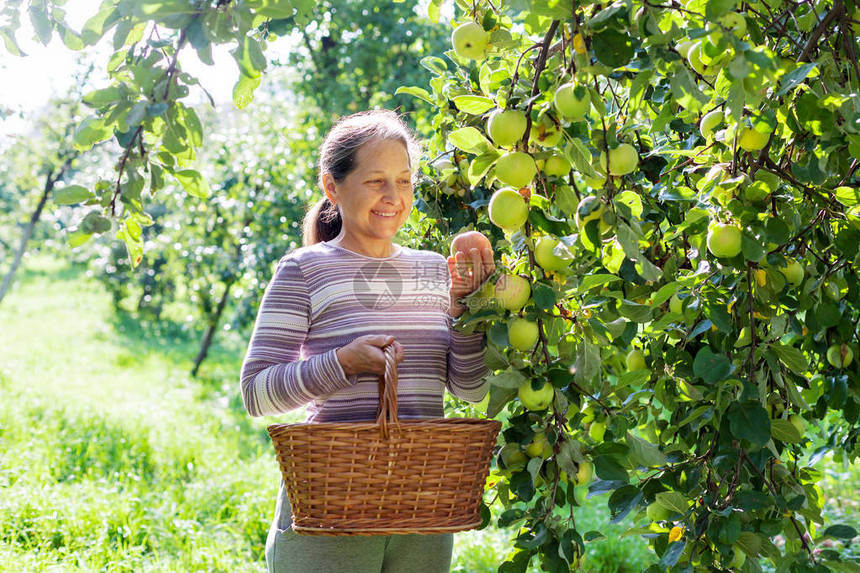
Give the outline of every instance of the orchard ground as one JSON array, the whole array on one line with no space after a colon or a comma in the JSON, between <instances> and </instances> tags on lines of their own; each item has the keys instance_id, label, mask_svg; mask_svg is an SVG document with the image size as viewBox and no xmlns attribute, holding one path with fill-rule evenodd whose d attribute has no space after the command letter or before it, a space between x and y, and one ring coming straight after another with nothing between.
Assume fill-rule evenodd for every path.
<instances>
[{"instance_id":1,"label":"orchard ground","mask_svg":"<svg viewBox=\"0 0 860 573\"><path fill-rule=\"evenodd\" d=\"M0 451L0 560L3 571L263 571L263 550L278 481L277 469L264 427L274 419L251 419L243 412L237 379L245 343L240 335L222 333L202 376L194 380L187 374L197 350L198 333L182 328L182 308L173 308L173 321L146 325L112 314L110 296L82 268L45 255L28 258L16 287L0 308ZM640 571L652 562L653 554L638 536L623 537L625 528L635 525L629 517L620 525L606 527L605 497L594 497L575 510L579 531L602 530L607 538L589 543L584 572ZM512 547L511 533L490 528L456 535L454 573L494 572ZM827 461L824 487L828 497L826 509L833 521L860 522L860 471L847 472ZM296 412L277 421L297 420L302 416Z\"/></svg>"}]
</instances>

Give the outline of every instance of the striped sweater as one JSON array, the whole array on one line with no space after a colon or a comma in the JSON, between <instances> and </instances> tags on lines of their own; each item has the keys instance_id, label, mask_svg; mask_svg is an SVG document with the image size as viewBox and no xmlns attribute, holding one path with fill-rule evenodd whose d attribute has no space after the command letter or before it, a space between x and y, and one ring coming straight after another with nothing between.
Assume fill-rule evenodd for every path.
<instances>
[{"instance_id":1,"label":"striped sweater","mask_svg":"<svg viewBox=\"0 0 860 573\"><path fill-rule=\"evenodd\" d=\"M296 250L281 259L263 297L241 372L241 391L246 410L253 416L274 415L308 404L307 421L320 422L374 420L378 402L378 375L367 372L346 376L334 352L357 337L370 334L392 335L403 346L404 360L398 364L398 402L400 418L442 417L444 389L471 403L480 401L487 392L483 379L488 370L484 362L485 344L483 333L463 334L452 329L453 320L448 314L450 279L446 259L440 254L399 246L394 254L385 258L368 257L325 242Z\"/></svg>"}]
</instances>

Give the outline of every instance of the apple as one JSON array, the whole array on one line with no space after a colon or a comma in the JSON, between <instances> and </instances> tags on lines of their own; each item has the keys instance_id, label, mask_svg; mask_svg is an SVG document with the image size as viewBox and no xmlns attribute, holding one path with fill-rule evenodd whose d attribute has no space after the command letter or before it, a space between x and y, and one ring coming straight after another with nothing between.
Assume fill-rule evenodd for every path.
<instances>
[{"instance_id":1,"label":"apple","mask_svg":"<svg viewBox=\"0 0 860 573\"><path fill-rule=\"evenodd\" d=\"M521 451L518 444L509 443L504 445L499 453L499 457L506 469L517 471L523 469L527 463L528 459L524 452Z\"/></svg>"},{"instance_id":2,"label":"apple","mask_svg":"<svg viewBox=\"0 0 860 573\"><path fill-rule=\"evenodd\" d=\"M518 275L502 274L497 281L495 285L494 297L501 308L515 312L519 310L526 304L530 297L531 293L530 284L528 280Z\"/></svg>"},{"instance_id":3,"label":"apple","mask_svg":"<svg viewBox=\"0 0 860 573\"><path fill-rule=\"evenodd\" d=\"M606 423L596 421L591 423L588 432L590 437L597 442L601 442L603 441L606 429Z\"/></svg>"},{"instance_id":4,"label":"apple","mask_svg":"<svg viewBox=\"0 0 860 573\"><path fill-rule=\"evenodd\" d=\"M617 176L622 176L633 172L638 165L639 161L638 153L635 147L630 144L624 143L609 151L608 155L609 169L610 175ZM600 156L599 163L605 173L607 167L607 152L602 152Z\"/></svg>"},{"instance_id":5,"label":"apple","mask_svg":"<svg viewBox=\"0 0 860 573\"><path fill-rule=\"evenodd\" d=\"M723 122L724 116L724 112L718 109L705 114L700 121L700 131L701 135L704 139L708 140L712 137L714 129Z\"/></svg>"},{"instance_id":6,"label":"apple","mask_svg":"<svg viewBox=\"0 0 860 573\"><path fill-rule=\"evenodd\" d=\"M537 391L533 390L531 381L527 381L520 385L518 391L518 397L523 404L528 410L537 411L546 409L553 401L555 394L553 386L545 382Z\"/></svg>"},{"instance_id":7,"label":"apple","mask_svg":"<svg viewBox=\"0 0 860 573\"><path fill-rule=\"evenodd\" d=\"M539 331L537 322L525 318L517 317L513 317L508 324L508 336L511 347L524 352L531 350L539 338Z\"/></svg>"},{"instance_id":8,"label":"apple","mask_svg":"<svg viewBox=\"0 0 860 573\"><path fill-rule=\"evenodd\" d=\"M739 135L738 144L741 148L748 152L757 151L763 149L769 140L771 134L767 133L763 133L753 128L748 127L744 127Z\"/></svg>"},{"instance_id":9,"label":"apple","mask_svg":"<svg viewBox=\"0 0 860 573\"><path fill-rule=\"evenodd\" d=\"M779 272L783 275L790 284L795 287L799 285L803 282L805 272L803 267L800 263L793 259L787 259L787 263L786 267L778 268Z\"/></svg>"},{"instance_id":10,"label":"apple","mask_svg":"<svg viewBox=\"0 0 860 573\"><path fill-rule=\"evenodd\" d=\"M590 220L600 220L599 227L601 234L605 233L611 228L603 219L603 214L605 210L605 206L599 198L594 196L588 196L583 198L577 206L575 217L575 221L577 228L581 231Z\"/></svg>"},{"instance_id":11,"label":"apple","mask_svg":"<svg viewBox=\"0 0 860 573\"><path fill-rule=\"evenodd\" d=\"M844 343L840 344L834 344L828 348L826 355L828 362L833 366L837 368L844 368L850 365L853 360L854 354L850 346Z\"/></svg>"},{"instance_id":12,"label":"apple","mask_svg":"<svg viewBox=\"0 0 860 573\"><path fill-rule=\"evenodd\" d=\"M549 458L553 453L553 448L548 442L544 432L540 432L535 434L531 442L525 447L526 453L529 457L538 457L544 459Z\"/></svg>"},{"instance_id":13,"label":"apple","mask_svg":"<svg viewBox=\"0 0 860 573\"><path fill-rule=\"evenodd\" d=\"M671 517L672 511L659 503L655 501L647 506L646 513L649 519L653 522L666 521Z\"/></svg>"},{"instance_id":14,"label":"apple","mask_svg":"<svg viewBox=\"0 0 860 573\"><path fill-rule=\"evenodd\" d=\"M591 462L586 460L578 464L576 479L577 485L586 485L591 482L594 472L594 467Z\"/></svg>"},{"instance_id":15,"label":"apple","mask_svg":"<svg viewBox=\"0 0 860 573\"><path fill-rule=\"evenodd\" d=\"M558 254L555 253L556 246L560 244L558 240L548 236L544 236L539 239L535 247L534 255L536 261L540 267L547 271L559 271L567 268L572 263L572 257L567 249L562 245L562 252Z\"/></svg>"},{"instance_id":16,"label":"apple","mask_svg":"<svg viewBox=\"0 0 860 573\"><path fill-rule=\"evenodd\" d=\"M676 51L680 54L682 58L687 58L690 50L695 43L696 42L690 41L683 41L678 43L675 47Z\"/></svg>"},{"instance_id":17,"label":"apple","mask_svg":"<svg viewBox=\"0 0 860 573\"><path fill-rule=\"evenodd\" d=\"M451 39L454 51L460 57L464 59L483 60L485 57L486 50L489 39L488 35L481 25L476 22L469 22L460 25L453 30Z\"/></svg>"},{"instance_id":18,"label":"apple","mask_svg":"<svg viewBox=\"0 0 860 573\"><path fill-rule=\"evenodd\" d=\"M572 168L571 163L563 156L558 154L554 154L546 159L543 170L547 176L556 176L563 177L568 175Z\"/></svg>"},{"instance_id":19,"label":"apple","mask_svg":"<svg viewBox=\"0 0 860 573\"><path fill-rule=\"evenodd\" d=\"M789 416L789 420L791 423L798 431L801 436L805 435L806 429L806 423L804 419L798 414L792 414Z\"/></svg>"},{"instance_id":20,"label":"apple","mask_svg":"<svg viewBox=\"0 0 860 573\"><path fill-rule=\"evenodd\" d=\"M714 256L722 258L730 258L736 256L741 252L742 237L741 229L736 226L728 224L719 223L710 227L707 237L707 248Z\"/></svg>"},{"instance_id":21,"label":"apple","mask_svg":"<svg viewBox=\"0 0 860 573\"><path fill-rule=\"evenodd\" d=\"M747 25L746 20L742 14L735 12L730 12L719 18L720 24L732 31L735 36L739 38L743 38L747 31Z\"/></svg>"},{"instance_id":22,"label":"apple","mask_svg":"<svg viewBox=\"0 0 860 573\"><path fill-rule=\"evenodd\" d=\"M524 136L527 125L527 120L525 114L518 110L510 109L508 110L496 110L489 116L487 124L487 132L495 144L499 146L507 146L512 145L520 141Z\"/></svg>"},{"instance_id":23,"label":"apple","mask_svg":"<svg viewBox=\"0 0 860 573\"><path fill-rule=\"evenodd\" d=\"M647 367L644 355L641 349L633 349L626 355L626 364L629 371L646 369Z\"/></svg>"},{"instance_id":24,"label":"apple","mask_svg":"<svg viewBox=\"0 0 860 573\"><path fill-rule=\"evenodd\" d=\"M505 229L515 230L522 226L528 218L528 207L524 198L519 192L512 188L503 188L496 191L491 198L488 207L488 213L491 221L496 225Z\"/></svg>"},{"instance_id":25,"label":"apple","mask_svg":"<svg viewBox=\"0 0 860 573\"><path fill-rule=\"evenodd\" d=\"M673 294L669 301L669 308L670 312L677 314L683 314L683 301L679 298L677 294Z\"/></svg>"},{"instance_id":26,"label":"apple","mask_svg":"<svg viewBox=\"0 0 860 573\"><path fill-rule=\"evenodd\" d=\"M533 158L528 154L524 152L508 152L497 160L495 167L495 173L497 178L503 183L511 186L517 189L527 186L534 178L537 173L537 167Z\"/></svg>"},{"instance_id":27,"label":"apple","mask_svg":"<svg viewBox=\"0 0 860 573\"><path fill-rule=\"evenodd\" d=\"M450 251L451 256L455 257L456 253L460 252L468 254L472 248L478 249L480 253L485 248L493 249L489 239L481 233L477 231L468 231L456 235L451 242Z\"/></svg>"},{"instance_id":28,"label":"apple","mask_svg":"<svg viewBox=\"0 0 860 573\"><path fill-rule=\"evenodd\" d=\"M530 141L540 146L550 148L556 147L563 137L563 131L550 119L545 117L539 122L533 122L530 131Z\"/></svg>"},{"instance_id":29,"label":"apple","mask_svg":"<svg viewBox=\"0 0 860 573\"><path fill-rule=\"evenodd\" d=\"M586 88L572 83L566 83L559 87L555 92L553 102L558 112L565 118L582 118L588 111L590 107L590 97Z\"/></svg>"},{"instance_id":30,"label":"apple","mask_svg":"<svg viewBox=\"0 0 860 573\"><path fill-rule=\"evenodd\" d=\"M705 77L715 75L719 70L725 58L721 57L716 59L709 59L710 63L706 64L703 60L703 56L707 59L707 55L703 53L703 45L702 41L698 41L691 46L687 54L687 59L691 67L699 74Z\"/></svg>"}]
</instances>

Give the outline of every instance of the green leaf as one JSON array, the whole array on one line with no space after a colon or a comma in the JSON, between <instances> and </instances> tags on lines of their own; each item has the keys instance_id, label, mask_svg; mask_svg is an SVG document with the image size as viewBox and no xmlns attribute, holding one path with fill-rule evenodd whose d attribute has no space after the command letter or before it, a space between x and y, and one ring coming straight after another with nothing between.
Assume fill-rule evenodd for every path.
<instances>
[{"instance_id":1,"label":"green leaf","mask_svg":"<svg viewBox=\"0 0 860 573\"><path fill-rule=\"evenodd\" d=\"M464 127L451 132L448 136L448 141L454 146L468 153L481 154L488 150L493 148L492 144L483 136L479 130L473 127Z\"/></svg>"},{"instance_id":2,"label":"green leaf","mask_svg":"<svg viewBox=\"0 0 860 573\"><path fill-rule=\"evenodd\" d=\"M494 149L491 149L483 153L470 162L467 176L470 184L474 187L478 185L495 163L499 156L498 152Z\"/></svg>"},{"instance_id":3,"label":"green leaf","mask_svg":"<svg viewBox=\"0 0 860 573\"><path fill-rule=\"evenodd\" d=\"M186 191L191 195L200 198L208 198L210 190L207 182L197 170L187 169L174 173L174 175Z\"/></svg>"},{"instance_id":4,"label":"green leaf","mask_svg":"<svg viewBox=\"0 0 860 573\"><path fill-rule=\"evenodd\" d=\"M88 19L81 30L81 39L86 46L94 46L104 35L109 30L119 21L122 16L119 9L113 5L99 10L95 15Z\"/></svg>"},{"instance_id":5,"label":"green leaf","mask_svg":"<svg viewBox=\"0 0 860 573\"><path fill-rule=\"evenodd\" d=\"M557 301L556 294L553 288L539 281L533 284L532 288L533 298L536 306L544 310L548 310L553 309Z\"/></svg>"},{"instance_id":6,"label":"green leaf","mask_svg":"<svg viewBox=\"0 0 860 573\"><path fill-rule=\"evenodd\" d=\"M80 185L69 185L64 187L54 190L53 194L55 202L59 205L71 205L81 203L96 196L90 190Z\"/></svg>"},{"instance_id":7,"label":"green leaf","mask_svg":"<svg viewBox=\"0 0 860 573\"><path fill-rule=\"evenodd\" d=\"M694 361L693 368L694 374L705 381L706 383L713 384L726 378L734 369L730 361L727 357L713 353L708 347L704 347L699 350Z\"/></svg>"},{"instance_id":8,"label":"green leaf","mask_svg":"<svg viewBox=\"0 0 860 573\"><path fill-rule=\"evenodd\" d=\"M486 378L491 385L510 389L517 389L528 379L518 370L508 370L503 372L491 375Z\"/></svg>"},{"instance_id":9,"label":"green leaf","mask_svg":"<svg viewBox=\"0 0 860 573\"><path fill-rule=\"evenodd\" d=\"M293 16L294 10L292 3L288 0L246 0L246 5L256 11L259 15L274 19L285 19Z\"/></svg>"},{"instance_id":10,"label":"green leaf","mask_svg":"<svg viewBox=\"0 0 860 573\"><path fill-rule=\"evenodd\" d=\"M771 421L765 409L758 402L746 401L744 402L733 402L729 408L727 414L732 435L739 439L745 439L756 445L763 446L770 440Z\"/></svg>"},{"instance_id":11,"label":"green leaf","mask_svg":"<svg viewBox=\"0 0 860 573\"><path fill-rule=\"evenodd\" d=\"M241 75L234 87L232 95L233 102L239 109L243 109L254 100L254 92L259 86L261 82L261 77L250 77Z\"/></svg>"},{"instance_id":12,"label":"green leaf","mask_svg":"<svg viewBox=\"0 0 860 573\"><path fill-rule=\"evenodd\" d=\"M248 35L243 35L239 40L239 45L230 52L236 61L240 71L245 76L251 78L260 78L261 72L267 68L267 62L259 42Z\"/></svg>"},{"instance_id":13,"label":"green leaf","mask_svg":"<svg viewBox=\"0 0 860 573\"><path fill-rule=\"evenodd\" d=\"M506 388L493 385L489 389L490 398L487 410L487 416L490 418L494 418L504 409L505 405L517 395L517 389L511 388Z\"/></svg>"},{"instance_id":14,"label":"green leaf","mask_svg":"<svg viewBox=\"0 0 860 573\"><path fill-rule=\"evenodd\" d=\"M789 420L779 419L771 420L771 436L775 439L787 443L799 443L803 441L803 437L794 425Z\"/></svg>"},{"instance_id":15,"label":"green leaf","mask_svg":"<svg viewBox=\"0 0 860 573\"><path fill-rule=\"evenodd\" d=\"M667 461L665 457L657 446L645 440L627 433L626 438L626 443L630 448L629 456L634 465L648 467L657 467L666 465Z\"/></svg>"},{"instance_id":16,"label":"green leaf","mask_svg":"<svg viewBox=\"0 0 860 573\"><path fill-rule=\"evenodd\" d=\"M639 505L643 498L643 493L636 487L629 484L615 490L610 497L608 501L608 506L611 513L611 524L619 523L628 514Z\"/></svg>"},{"instance_id":17,"label":"green leaf","mask_svg":"<svg viewBox=\"0 0 860 573\"><path fill-rule=\"evenodd\" d=\"M93 107L101 107L119 100L123 98L123 92L117 87L112 87L96 90L88 93L82 97L82 102L87 105Z\"/></svg>"},{"instance_id":18,"label":"green leaf","mask_svg":"<svg viewBox=\"0 0 860 573\"><path fill-rule=\"evenodd\" d=\"M591 38L593 52L597 59L602 63L613 68L624 66L632 59L634 54L633 39L628 35L613 28L606 28L593 34Z\"/></svg>"},{"instance_id":19,"label":"green leaf","mask_svg":"<svg viewBox=\"0 0 860 573\"><path fill-rule=\"evenodd\" d=\"M573 368L574 377L579 382L589 382L597 375L600 370L602 362L601 361L599 348L586 338L577 345L577 356Z\"/></svg>"},{"instance_id":20,"label":"green leaf","mask_svg":"<svg viewBox=\"0 0 860 573\"><path fill-rule=\"evenodd\" d=\"M468 95L453 97L453 101L455 105L460 111L473 115L480 115L495 107L495 103L490 97Z\"/></svg>"},{"instance_id":21,"label":"green leaf","mask_svg":"<svg viewBox=\"0 0 860 573\"><path fill-rule=\"evenodd\" d=\"M583 293L593 288L621 280L620 277L610 274L596 274L594 275L588 275L584 277L579 285L574 290L579 293Z\"/></svg>"},{"instance_id":22,"label":"green leaf","mask_svg":"<svg viewBox=\"0 0 860 573\"><path fill-rule=\"evenodd\" d=\"M853 527L842 524L835 524L837 525L832 525L826 528L822 535L825 537L832 537L840 539L850 540L857 536L858 534L857 530Z\"/></svg>"},{"instance_id":23,"label":"green leaf","mask_svg":"<svg viewBox=\"0 0 860 573\"><path fill-rule=\"evenodd\" d=\"M105 126L102 118L88 117L79 124L73 136L73 143L75 148L79 150L84 151L91 149L94 144L108 139L113 134L113 130L109 127Z\"/></svg>"},{"instance_id":24,"label":"green leaf","mask_svg":"<svg viewBox=\"0 0 860 573\"><path fill-rule=\"evenodd\" d=\"M134 8L136 15L148 19L154 17L160 19L170 16L184 14L191 14L195 13L194 4L186 0L138 0L132 4Z\"/></svg>"},{"instance_id":25,"label":"green leaf","mask_svg":"<svg viewBox=\"0 0 860 573\"><path fill-rule=\"evenodd\" d=\"M629 478L627 470L613 457L605 455L599 455L594 458L595 473L602 479L608 481L620 481L627 482Z\"/></svg>"},{"instance_id":26,"label":"green leaf","mask_svg":"<svg viewBox=\"0 0 860 573\"><path fill-rule=\"evenodd\" d=\"M613 200L617 205L619 203L627 206L633 218L636 220L640 219L643 211L643 206L642 201L639 195L632 191L623 191L616 196Z\"/></svg>"},{"instance_id":27,"label":"green leaf","mask_svg":"<svg viewBox=\"0 0 860 573\"><path fill-rule=\"evenodd\" d=\"M813 70L818 66L814 63L806 63L785 75L781 78L780 87L774 97L779 97L784 95L801 84Z\"/></svg>"},{"instance_id":28,"label":"green leaf","mask_svg":"<svg viewBox=\"0 0 860 573\"><path fill-rule=\"evenodd\" d=\"M591 155L584 143L577 138L572 138L565 148L565 153L567 157L571 162L574 167L584 175L591 177L599 177L599 175L594 169L591 162Z\"/></svg>"},{"instance_id":29,"label":"green leaf","mask_svg":"<svg viewBox=\"0 0 860 573\"><path fill-rule=\"evenodd\" d=\"M685 514L689 507L688 499L682 494L676 491L667 491L665 492L660 492L655 495L655 500L659 505L676 513Z\"/></svg>"},{"instance_id":30,"label":"green leaf","mask_svg":"<svg viewBox=\"0 0 860 573\"><path fill-rule=\"evenodd\" d=\"M790 370L797 374L804 374L809 368L808 363L804 355L799 349L781 344L777 342L771 345L771 350L776 354L780 361L784 365Z\"/></svg>"},{"instance_id":31,"label":"green leaf","mask_svg":"<svg viewBox=\"0 0 860 573\"><path fill-rule=\"evenodd\" d=\"M837 200L844 205L850 207L860 205L860 189L844 186L835 188L834 192Z\"/></svg>"},{"instance_id":32,"label":"green leaf","mask_svg":"<svg viewBox=\"0 0 860 573\"><path fill-rule=\"evenodd\" d=\"M28 9L31 23L36 34L40 42L46 46L50 43L53 31L53 25L52 21L48 16L48 11L34 3L31 3Z\"/></svg>"},{"instance_id":33,"label":"green leaf","mask_svg":"<svg viewBox=\"0 0 860 573\"><path fill-rule=\"evenodd\" d=\"M660 566L664 568L672 568L677 563L684 551L686 546L686 541L680 540L670 543L660 560Z\"/></svg>"},{"instance_id":34,"label":"green leaf","mask_svg":"<svg viewBox=\"0 0 860 573\"><path fill-rule=\"evenodd\" d=\"M404 94L410 95L426 102L434 106L437 104L432 100L431 95L426 89L413 86L401 86L395 91L395 95Z\"/></svg>"}]
</instances>

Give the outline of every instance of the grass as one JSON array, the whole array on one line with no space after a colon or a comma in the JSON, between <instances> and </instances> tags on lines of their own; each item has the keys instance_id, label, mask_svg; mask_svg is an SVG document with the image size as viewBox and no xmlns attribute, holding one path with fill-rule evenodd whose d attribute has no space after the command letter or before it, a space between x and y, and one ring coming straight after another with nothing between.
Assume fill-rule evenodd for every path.
<instances>
[{"instance_id":1,"label":"grass","mask_svg":"<svg viewBox=\"0 0 860 573\"><path fill-rule=\"evenodd\" d=\"M264 572L263 551L280 478L264 426L273 419L252 419L244 412L238 390L238 371L246 342L234 334L221 336L196 380L188 375L199 343L195 334L179 324L142 325L112 311L110 297L82 268L45 257L29 258L15 288L0 307L0 439L0 571L124 572L187 571ZM641 538L621 536L627 525L607 527L606 497L596 497L575 511L579 531L602 530L607 538L590 543L582 572L615 573L643 571L654 557ZM453 573L492 573L509 552L515 532L491 528L456 535ZM856 472L849 476L828 472L829 486L855 501L859 478ZM836 504L832 511L844 511L846 506ZM531 571L540 570L533 559Z\"/></svg>"}]
</instances>

